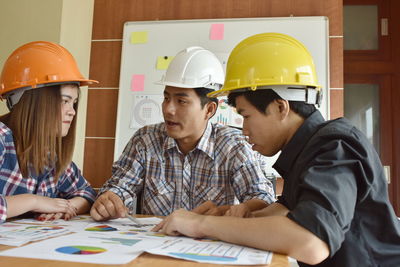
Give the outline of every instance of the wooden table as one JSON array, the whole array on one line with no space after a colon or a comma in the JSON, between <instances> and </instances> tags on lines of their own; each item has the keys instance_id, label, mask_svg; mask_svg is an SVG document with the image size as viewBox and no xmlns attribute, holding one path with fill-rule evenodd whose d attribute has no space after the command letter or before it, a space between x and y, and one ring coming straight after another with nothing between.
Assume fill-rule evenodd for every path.
<instances>
[{"instance_id":1,"label":"wooden table","mask_svg":"<svg viewBox=\"0 0 400 267\"><path fill-rule=\"evenodd\" d=\"M22 258L8 257L0 256L0 266L9 267L19 267L23 266L36 267L71 267L73 266L86 267L97 266L95 267L106 266L129 266L152 267L156 266L169 267L205 267L232 266L234 265L226 265L214 264L200 263L178 259L170 257L155 255L147 253L143 253L134 260L126 264L120 265L115 265L93 264L88 263L72 262L40 259ZM274 253L271 264L269 265L248 265L251 266L285 267L289 267L288 257L283 255ZM4 245L0 245L0 251L12 248ZM138 215L138 217L148 217L146 216L142 216Z\"/></svg>"}]
</instances>

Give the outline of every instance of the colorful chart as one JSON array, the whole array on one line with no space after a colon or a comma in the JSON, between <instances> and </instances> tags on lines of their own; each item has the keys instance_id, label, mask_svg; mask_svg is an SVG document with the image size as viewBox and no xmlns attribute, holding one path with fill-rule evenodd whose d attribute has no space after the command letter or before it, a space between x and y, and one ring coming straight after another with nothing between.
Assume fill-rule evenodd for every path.
<instances>
[{"instance_id":1,"label":"colorful chart","mask_svg":"<svg viewBox=\"0 0 400 267\"><path fill-rule=\"evenodd\" d=\"M108 225L99 225L91 227L85 229L85 231L97 231L101 232L106 231L117 231L117 229Z\"/></svg>"},{"instance_id":2,"label":"colorful chart","mask_svg":"<svg viewBox=\"0 0 400 267\"><path fill-rule=\"evenodd\" d=\"M147 232L147 230L141 229L129 229L129 231L140 232Z\"/></svg>"},{"instance_id":3,"label":"colorful chart","mask_svg":"<svg viewBox=\"0 0 400 267\"><path fill-rule=\"evenodd\" d=\"M120 234L125 235L136 235L139 233L135 232L129 231L127 232L120 232Z\"/></svg>"},{"instance_id":4,"label":"colorful chart","mask_svg":"<svg viewBox=\"0 0 400 267\"><path fill-rule=\"evenodd\" d=\"M123 245L128 246L132 246L141 241L140 239L135 239L117 238L108 238L94 237L90 237L93 238L102 240L106 240L101 242L108 243L110 243Z\"/></svg>"},{"instance_id":5,"label":"colorful chart","mask_svg":"<svg viewBox=\"0 0 400 267\"><path fill-rule=\"evenodd\" d=\"M64 246L66 247L61 247L54 250L57 252L66 254L81 255L86 255L97 254L102 253L108 251L105 249L100 247L84 246Z\"/></svg>"},{"instance_id":6,"label":"colorful chart","mask_svg":"<svg viewBox=\"0 0 400 267\"><path fill-rule=\"evenodd\" d=\"M25 228L27 229L42 230L46 231L55 230L65 229L63 227L59 226L45 226L41 225L39 226L31 226Z\"/></svg>"},{"instance_id":7,"label":"colorful chart","mask_svg":"<svg viewBox=\"0 0 400 267\"><path fill-rule=\"evenodd\" d=\"M176 256L184 258L190 260L200 260L207 261L205 260L212 261L230 262L237 261L237 258L235 257L219 256L207 255L191 253L180 253L170 252L172 253L167 253L173 256Z\"/></svg>"},{"instance_id":8,"label":"colorful chart","mask_svg":"<svg viewBox=\"0 0 400 267\"><path fill-rule=\"evenodd\" d=\"M147 236L162 237L166 237L166 235L161 233L150 233L148 234L147 235Z\"/></svg>"}]
</instances>

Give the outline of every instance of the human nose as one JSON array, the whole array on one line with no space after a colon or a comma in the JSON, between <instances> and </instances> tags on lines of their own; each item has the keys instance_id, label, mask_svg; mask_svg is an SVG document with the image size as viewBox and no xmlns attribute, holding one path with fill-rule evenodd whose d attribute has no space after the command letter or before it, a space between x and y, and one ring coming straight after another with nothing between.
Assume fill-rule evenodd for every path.
<instances>
[{"instance_id":1,"label":"human nose","mask_svg":"<svg viewBox=\"0 0 400 267\"><path fill-rule=\"evenodd\" d=\"M175 105L171 102L173 101L164 101L163 104L163 110L164 114L174 115L176 110Z\"/></svg>"},{"instance_id":2,"label":"human nose","mask_svg":"<svg viewBox=\"0 0 400 267\"><path fill-rule=\"evenodd\" d=\"M71 116L75 116L76 115L76 111L75 110L74 105L68 105L67 111L67 115Z\"/></svg>"},{"instance_id":3,"label":"human nose","mask_svg":"<svg viewBox=\"0 0 400 267\"><path fill-rule=\"evenodd\" d=\"M242 130L242 134L247 137L249 136L249 132L247 126L248 125L244 122L246 121L243 122Z\"/></svg>"}]
</instances>

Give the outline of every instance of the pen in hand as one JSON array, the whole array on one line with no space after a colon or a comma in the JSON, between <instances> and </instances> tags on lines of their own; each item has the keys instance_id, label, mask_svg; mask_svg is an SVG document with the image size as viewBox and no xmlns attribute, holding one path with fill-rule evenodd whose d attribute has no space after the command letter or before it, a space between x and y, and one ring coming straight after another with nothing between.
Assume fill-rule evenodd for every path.
<instances>
[{"instance_id":1,"label":"pen in hand","mask_svg":"<svg viewBox=\"0 0 400 267\"><path fill-rule=\"evenodd\" d=\"M128 211L126 214L126 217L132 221L133 222L137 224L141 225L141 223L137 218L130 214L129 213Z\"/></svg>"},{"instance_id":2,"label":"pen in hand","mask_svg":"<svg viewBox=\"0 0 400 267\"><path fill-rule=\"evenodd\" d=\"M134 208L133 207L133 203L131 203L126 206L126 217L132 221L133 222L137 224L141 225L141 223L133 214L136 209Z\"/></svg>"}]
</instances>

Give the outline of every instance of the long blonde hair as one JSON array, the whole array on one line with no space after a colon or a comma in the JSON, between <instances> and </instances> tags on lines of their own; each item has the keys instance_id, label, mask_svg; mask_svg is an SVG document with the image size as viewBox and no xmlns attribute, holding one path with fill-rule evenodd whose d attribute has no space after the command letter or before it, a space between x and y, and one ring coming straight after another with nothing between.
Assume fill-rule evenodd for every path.
<instances>
[{"instance_id":1,"label":"long blonde hair","mask_svg":"<svg viewBox=\"0 0 400 267\"><path fill-rule=\"evenodd\" d=\"M55 176L56 180L71 162L74 148L75 140L76 118L72 122L68 134L64 137L61 136L62 129L61 104L61 85L54 85L25 91L18 103L12 109L9 113L1 117L0 120L8 126L12 131L17 155L20 168L23 176L28 177L33 171L36 175L44 173L46 167L55 167ZM77 104L75 104L75 109L77 114Z\"/></svg>"}]
</instances>

